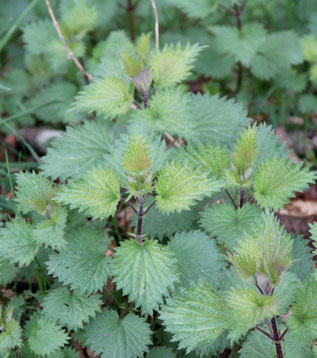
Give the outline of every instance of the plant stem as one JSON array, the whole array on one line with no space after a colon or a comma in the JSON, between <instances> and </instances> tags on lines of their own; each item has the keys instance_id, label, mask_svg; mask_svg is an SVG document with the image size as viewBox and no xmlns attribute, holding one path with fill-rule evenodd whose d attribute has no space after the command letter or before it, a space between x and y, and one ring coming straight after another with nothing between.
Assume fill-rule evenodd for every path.
<instances>
[{"instance_id":1,"label":"plant stem","mask_svg":"<svg viewBox=\"0 0 317 358\"><path fill-rule=\"evenodd\" d=\"M234 200L233 199L231 195L227 189L224 190L227 195L233 204L236 210L238 209L238 207Z\"/></svg>"},{"instance_id":2,"label":"plant stem","mask_svg":"<svg viewBox=\"0 0 317 358\"><path fill-rule=\"evenodd\" d=\"M135 40L135 20L134 16L135 4L132 3L132 0L127 0L127 7L126 9L128 14L129 22L130 36L131 42L134 42Z\"/></svg>"},{"instance_id":3,"label":"plant stem","mask_svg":"<svg viewBox=\"0 0 317 358\"><path fill-rule=\"evenodd\" d=\"M244 204L244 189L241 188L240 191L240 208L242 208Z\"/></svg>"},{"instance_id":4,"label":"plant stem","mask_svg":"<svg viewBox=\"0 0 317 358\"><path fill-rule=\"evenodd\" d=\"M138 209L138 213L137 230L136 239L140 244L141 245L143 244L142 237L142 229L144 213L144 196L142 195L140 195L138 199L138 204L139 202Z\"/></svg>"},{"instance_id":5,"label":"plant stem","mask_svg":"<svg viewBox=\"0 0 317 358\"><path fill-rule=\"evenodd\" d=\"M85 68L78 60L68 45L63 34L62 33L60 28L53 11L51 7L50 2L49 0L45 0L51 18L53 22L55 28L59 37L67 51L68 55L69 58L74 62L77 67L83 74L87 80L87 82L91 82L92 80L92 76L87 72Z\"/></svg>"},{"instance_id":6,"label":"plant stem","mask_svg":"<svg viewBox=\"0 0 317 358\"><path fill-rule=\"evenodd\" d=\"M256 329L260 332L267 336L269 338L274 341L274 338L270 336L271 335L257 325L255 328Z\"/></svg>"},{"instance_id":7,"label":"plant stem","mask_svg":"<svg viewBox=\"0 0 317 358\"><path fill-rule=\"evenodd\" d=\"M284 357L282 349L281 344L279 333L277 327L276 319L274 316L271 321L273 333L275 344L276 351L277 357L278 358L282 358Z\"/></svg>"},{"instance_id":8,"label":"plant stem","mask_svg":"<svg viewBox=\"0 0 317 358\"><path fill-rule=\"evenodd\" d=\"M154 0L150 0L152 5L153 10L155 18L155 37L156 49L159 49L159 20L157 8Z\"/></svg>"},{"instance_id":9,"label":"plant stem","mask_svg":"<svg viewBox=\"0 0 317 358\"><path fill-rule=\"evenodd\" d=\"M146 209L144 212L144 215L146 215L151 208L155 205L156 201L155 199Z\"/></svg>"}]
</instances>

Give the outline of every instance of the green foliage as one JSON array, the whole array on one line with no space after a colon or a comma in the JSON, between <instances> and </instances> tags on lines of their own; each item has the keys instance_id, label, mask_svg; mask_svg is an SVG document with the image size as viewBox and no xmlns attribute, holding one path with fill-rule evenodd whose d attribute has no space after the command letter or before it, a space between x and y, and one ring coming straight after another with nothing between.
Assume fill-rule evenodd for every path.
<instances>
[{"instance_id":1,"label":"green foliage","mask_svg":"<svg viewBox=\"0 0 317 358\"><path fill-rule=\"evenodd\" d=\"M103 160L103 155L109 153L112 142L112 136L109 132L107 127L100 121L86 121L83 125L72 128L73 127L67 127L65 134L60 138L55 139L43 159L44 163L41 167L45 175L50 177L54 180L58 178L64 180L69 177L78 177L86 170ZM59 159L55 160L57 156Z\"/></svg>"},{"instance_id":2,"label":"green foliage","mask_svg":"<svg viewBox=\"0 0 317 358\"><path fill-rule=\"evenodd\" d=\"M8 309L3 312L0 310L1 315L0 318L0 354L5 355L6 351L13 349L18 348L22 346L22 330L19 324L12 316L12 310Z\"/></svg>"},{"instance_id":3,"label":"green foliage","mask_svg":"<svg viewBox=\"0 0 317 358\"><path fill-rule=\"evenodd\" d=\"M179 281L176 266L176 261L173 254L168 248L161 245L154 240L148 239L141 246L136 240L132 240L124 241L118 249L117 247L111 266L111 270L118 289L122 289L124 294L129 296L129 301L134 301L136 306L141 308L142 313L152 315L153 310L158 310L158 305L163 303L163 297L169 296L169 291L173 290L175 282Z\"/></svg>"},{"instance_id":4,"label":"green foliage","mask_svg":"<svg viewBox=\"0 0 317 358\"><path fill-rule=\"evenodd\" d=\"M9 283L13 281L16 276L18 271L17 267L8 260L3 258L1 258L0 261L0 285L6 286Z\"/></svg>"},{"instance_id":5,"label":"green foliage","mask_svg":"<svg viewBox=\"0 0 317 358\"><path fill-rule=\"evenodd\" d=\"M147 358L159 358L163 357L168 358L176 358L176 354L173 352L171 348L159 347L154 348L150 349L147 355Z\"/></svg>"},{"instance_id":6,"label":"green foliage","mask_svg":"<svg viewBox=\"0 0 317 358\"><path fill-rule=\"evenodd\" d=\"M298 290L295 297L295 302L292 306L290 315L286 319L286 323L290 334L293 340L297 342L304 342L310 346L315 338L317 333L317 326L316 322L317 308L316 300L315 299L317 291L317 281L313 279L304 282Z\"/></svg>"},{"instance_id":7,"label":"green foliage","mask_svg":"<svg viewBox=\"0 0 317 358\"><path fill-rule=\"evenodd\" d=\"M50 247L54 250L60 250L65 247L66 243L64 237L64 233L66 225L67 212L64 208L60 207L55 207L49 214L49 219L41 221L35 228L33 231L32 237L34 241L41 245L42 244L46 247Z\"/></svg>"},{"instance_id":8,"label":"green foliage","mask_svg":"<svg viewBox=\"0 0 317 358\"><path fill-rule=\"evenodd\" d=\"M183 285L189 284L192 282L197 282L201 278L207 281L214 283L221 279L225 266L225 262L215 241L202 232L200 231L191 231L187 233L176 234L171 240L169 244L169 247L171 251L175 256L177 260L177 267L180 274L180 278Z\"/></svg>"},{"instance_id":9,"label":"green foliage","mask_svg":"<svg viewBox=\"0 0 317 358\"><path fill-rule=\"evenodd\" d=\"M34 173L21 172L16 175L17 187L16 199L18 208L20 210L24 213L27 213L34 210L38 211L42 215L46 214L47 210L52 198L54 197L54 189L50 181L42 175Z\"/></svg>"},{"instance_id":10,"label":"green foliage","mask_svg":"<svg viewBox=\"0 0 317 358\"><path fill-rule=\"evenodd\" d=\"M183 81L190 75L193 68L193 64L202 49L202 47L196 44L191 46L188 42L183 48L179 42L175 45L165 45L163 49L155 51L152 55L149 62L153 72L154 82L158 88L163 88L175 85Z\"/></svg>"},{"instance_id":11,"label":"green foliage","mask_svg":"<svg viewBox=\"0 0 317 358\"><path fill-rule=\"evenodd\" d=\"M93 219L104 218L114 214L120 198L120 186L113 172L107 168L98 167L89 170L84 176L78 179L70 180L66 186L63 186L57 194L56 200L61 203L69 205L71 209L79 209L79 212L84 211L88 215L93 217Z\"/></svg>"},{"instance_id":12,"label":"green foliage","mask_svg":"<svg viewBox=\"0 0 317 358\"><path fill-rule=\"evenodd\" d=\"M156 198L158 209L164 213L180 212L183 210L187 210L199 200L220 190L222 186L221 182L203 175L189 167L184 166L181 162L179 163L175 162L166 165L161 171L155 186L157 194Z\"/></svg>"},{"instance_id":13,"label":"green foliage","mask_svg":"<svg viewBox=\"0 0 317 358\"><path fill-rule=\"evenodd\" d=\"M186 349L187 354L201 344L209 344L216 340L227 327L227 320L225 314L225 308L222 299L211 286L201 283L196 284L192 283L190 289L184 289L179 293L167 300L167 304L162 307L160 316L168 332L171 332L173 336L172 341L181 341L178 345L179 349Z\"/></svg>"},{"instance_id":14,"label":"green foliage","mask_svg":"<svg viewBox=\"0 0 317 358\"><path fill-rule=\"evenodd\" d=\"M235 209L232 205L226 204L215 204L205 210L201 215L201 227L213 236L217 237L218 241L224 244L228 248L232 250L236 248L244 237L244 232L250 232L253 225L259 221L260 217L260 210L254 205L250 204L246 204L241 208Z\"/></svg>"},{"instance_id":15,"label":"green foliage","mask_svg":"<svg viewBox=\"0 0 317 358\"><path fill-rule=\"evenodd\" d=\"M39 249L39 244L35 242L32 238L32 225L21 218L17 217L6 224L5 228L0 228L0 257L8 260L12 263L17 263L20 267L24 265L29 265L32 260L33 260Z\"/></svg>"},{"instance_id":16,"label":"green foliage","mask_svg":"<svg viewBox=\"0 0 317 358\"><path fill-rule=\"evenodd\" d=\"M316 176L315 172L310 172L308 168L303 166L301 163L297 164L290 160L273 158L272 160L263 161L257 168L254 174L254 187L255 191L254 196L257 201L262 207L266 207L274 210L278 210L284 206L284 204L288 203L290 197L294 197L295 193L307 189L308 185L314 182Z\"/></svg>"},{"instance_id":17,"label":"green foliage","mask_svg":"<svg viewBox=\"0 0 317 358\"><path fill-rule=\"evenodd\" d=\"M62 347L67 343L68 337L66 333L63 329L53 322L43 317L38 313L34 313L29 320L26 325L24 333L30 350L36 355L44 356L52 353Z\"/></svg>"},{"instance_id":18,"label":"green foliage","mask_svg":"<svg viewBox=\"0 0 317 358\"><path fill-rule=\"evenodd\" d=\"M107 280L110 276L109 265L109 257L105 256L105 252L108 247L108 241L104 234L97 231L92 228L86 227L82 227L78 226L67 233L67 246L60 254L55 253L50 255L47 264L48 271L66 285L70 284L73 290L77 289L82 293L94 293L101 289L106 284Z\"/></svg>"},{"instance_id":19,"label":"green foliage","mask_svg":"<svg viewBox=\"0 0 317 358\"><path fill-rule=\"evenodd\" d=\"M49 319L57 322L60 326L67 327L68 330L75 330L82 329L85 323L88 323L89 319L95 317L97 312L101 311L100 307L102 303L99 295L94 295L90 296L84 295L76 291L71 292L65 287L61 287L57 289L51 290L44 299L43 304L43 314Z\"/></svg>"},{"instance_id":20,"label":"green foliage","mask_svg":"<svg viewBox=\"0 0 317 358\"><path fill-rule=\"evenodd\" d=\"M131 312L122 319L120 319L116 311L110 310L105 310L89 323L84 332L85 337L89 346L98 354L100 354L102 358L114 358L118 357L123 358L142 357L144 352L148 351L147 347L150 343L150 329L148 324L144 320Z\"/></svg>"}]
</instances>

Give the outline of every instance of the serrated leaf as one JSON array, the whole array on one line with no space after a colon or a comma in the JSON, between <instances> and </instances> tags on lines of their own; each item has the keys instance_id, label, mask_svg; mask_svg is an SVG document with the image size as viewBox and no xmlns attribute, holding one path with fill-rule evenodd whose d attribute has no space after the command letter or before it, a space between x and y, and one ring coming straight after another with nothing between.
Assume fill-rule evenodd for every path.
<instances>
[{"instance_id":1,"label":"serrated leaf","mask_svg":"<svg viewBox=\"0 0 317 358\"><path fill-rule=\"evenodd\" d=\"M226 204L214 204L203 212L202 212L200 221L201 227L213 236L216 236L218 241L222 243L231 250L235 249L243 238L245 232L249 232L254 224L261 219L261 211L254 205L250 204L246 204L241 208L235 209L232 205Z\"/></svg>"},{"instance_id":2,"label":"serrated leaf","mask_svg":"<svg viewBox=\"0 0 317 358\"><path fill-rule=\"evenodd\" d=\"M234 288L229 291L226 299L226 303L229 311L228 314L230 318L229 331L229 338L233 341L235 341L266 318L272 318L277 313L279 301L273 296L268 296L262 295L254 288L248 288Z\"/></svg>"},{"instance_id":3,"label":"serrated leaf","mask_svg":"<svg viewBox=\"0 0 317 358\"><path fill-rule=\"evenodd\" d=\"M57 322L60 326L67 327L68 330L75 330L82 329L84 326L90 319L95 317L97 312L101 311L100 307L102 303L100 295L92 295L90 296L84 295L76 291L71 292L65 287L61 287L54 290L50 290L48 294L43 301L43 314L49 319Z\"/></svg>"},{"instance_id":4,"label":"serrated leaf","mask_svg":"<svg viewBox=\"0 0 317 358\"><path fill-rule=\"evenodd\" d=\"M190 145L180 148L175 152L175 156L183 160L192 164L195 169L200 169L203 173L207 173L209 177L214 176L218 179L223 179L224 175L224 171L229 167L229 154L226 148L222 147L219 145L210 145L195 145L197 146Z\"/></svg>"},{"instance_id":5,"label":"serrated leaf","mask_svg":"<svg viewBox=\"0 0 317 358\"><path fill-rule=\"evenodd\" d=\"M301 286L296 293L295 298L295 302L292 306L291 310L291 314L286 317L286 323L293 340L297 342L304 342L310 346L317 335L317 304L316 300L317 292L317 281L313 279L309 279L304 282Z\"/></svg>"},{"instance_id":6,"label":"serrated leaf","mask_svg":"<svg viewBox=\"0 0 317 358\"><path fill-rule=\"evenodd\" d=\"M229 259L233 264L240 275L246 279L254 279L255 273L264 275L269 282L271 287L279 285L283 275L288 269L292 262L292 240L290 235L280 226L279 222L273 215L267 212L262 214L262 218L252 227L250 231L244 233L244 239L240 241L240 245L234 254L229 256ZM245 267L240 258L247 258L254 263L253 269L249 273L245 271ZM264 293L266 290L265 285L263 286L258 282Z\"/></svg>"},{"instance_id":7,"label":"serrated leaf","mask_svg":"<svg viewBox=\"0 0 317 358\"><path fill-rule=\"evenodd\" d=\"M310 184L314 183L316 176L315 172L309 171L309 168L303 167L303 163L296 164L292 161L283 159L274 158L260 163L255 171L253 180L255 189L254 196L257 201L262 207L266 207L275 210L281 209L285 204L289 203L289 198L294 197L296 192L303 192Z\"/></svg>"},{"instance_id":8,"label":"serrated leaf","mask_svg":"<svg viewBox=\"0 0 317 358\"><path fill-rule=\"evenodd\" d=\"M276 352L274 342L260 332L254 329L248 336L242 347L239 352L241 358L271 358L275 356Z\"/></svg>"},{"instance_id":9,"label":"serrated leaf","mask_svg":"<svg viewBox=\"0 0 317 358\"><path fill-rule=\"evenodd\" d=\"M193 68L193 64L203 48L197 44L193 45L187 44L183 47L180 43L167 45L161 50L156 50L150 58L149 63L153 71L154 81L158 89L175 85L183 81L190 75Z\"/></svg>"},{"instance_id":10,"label":"serrated leaf","mask_svg":"<svg viewBox=\"0 0 317 358\"><path fill-rule=\"evenodd\" d=\"M59 121L65 123L74 123L79 121L80 117L73 112L69 112L69 109L72 103L73 99L77 92L77 88L72 83L66 82L57 82L43 89L33 97L30 102L30 107L36 107L42 105L46 103L48 104L34 111L35 115L45 122L51 123L55 123ZM55 102L53 103L48 103L50 102Z\"/></svg>"},{"instance_id":11,"label":"serrated leaf","mask_svg":"<svg viewBox=\"0 0 317 358\"><path fill-rule=\"evenodd\" d=\"M77 289L82 293L92 293L102 289L110 276L109 267L110 258L104 254L108 247L108 241L104 234L95 230L90 227L78 227L77 227L68 232L66 238L68 242L66 248L62 250L60 254L55 253L49 256L49 260L46 264L48 268L49 273L53 275L66 285L70 284L73 290Z\"/></svg>"},{"instance_id":12,"label":"serrated leaf","mask_svg":"<svg viewBox=\"0 0 317 358\"><path fill-rule=\"evenodd\" d=\"M68 337L66 333L63 329L53 322L45 318L38 313L34 313L26 324L24 333L27 340L27 343L31 351L36 355L44 356L52 353L62 347L67 343Z\"/></svg>"},{"instance_id":13,"label":"serrated leaf","mask_svg":"<svg viewBox=\"0 0 317 358\"><path fill-rule=\"evenodd\" d=\"M292 256L293 262L289 270L294 273L302 280L306 279L308 275L309 275L315 271L314 266L313 258L313 254L311 253L311 249L309 245L309 241L299 235L292 235L293 243L292 252Z\"/></svg>"},{"instance_id":14,"label":"serrated leaf","mask_svg":"<svg viewBox=\"0 0 317 358\"><path fill-rule=\"evenodd\" d=\"M112 142L112 137L108 128L103 121L87 121L83 124L73 128L71 127L67 127L65 134L60 138L54 140L46 155L42 158L44 163L41 167L45 175L50 177L54 180L58 178L64 180L69 177L78 177L88 169L103 161L103 155L109 153Z\"/></svg>"},{"instance_id":15,"label":"serrated leaf","mask_svg":"<svg viewBox=\"0 0 317 358\"><path fill-rule=\"evenodd\" d=\"M188 138L193 135L192 128L193 127L189 93L185 94L182 88L169 88L163 90L157 91L150 99L148 108L141 111L135 111L131 113L130 119L133 123L137 123L149 129L149 131L153 131L161 133L167 131L172 135L178 135L185 138Z\"/></svg>"},{"instance_id":16,"label":"serrated leaf","mask_svg":"<svg viewBox=\"0 0 317 358\"><path fill-rule=\"evenodd\" d=\"M65 247L66 243L64 239L64 233L66 226L67 213L65 209L59 206L50 211L49 218L45 220L38 223L33 231L32 237L34 241L41 245L43 244L46 247L50 247L54 250L60 250Z\"/></svg>"},{"instance_id":17,"label":"serrated leaf","mask_svg":"<svg viewBox=\"0 0 317 358\"><path fill-rule=\"evenodd\" d=\"M105 218L115 213L120 197L120 185L111 169L98 167L87 171L84 176L78 179L70 180L67 185L62 187L55 199L59 202L68 205L73 209L79 209L79 212L84 211L88 215L93 217L93 219L101 218Z\"/></svg>"},{"instance_id":18,"label":"serrated leaf","mask_svg":"<svg viewBox=\"0 0 317 358\"><path fill-rule=\"evenodd\" d=\"M136 306L141 308L142 313L152 315L153 310L158 310L158 305L163 302L163 297L166 297L173 290L175 282L178 281L178 277L176 265L176 261L172 252L165 246L159 245L156 240L148 239L141 245L134 239L123 241L120 247L117 248L111 263L111 269L117 289L122 289L124 294L129 296L129 301L134 301Z\"/></svg>"},{"instance_id":19,"label":"serrated leaf","mask_svg":"<svg viewBox=\"0 0 317 358\"><path fill-rule=\"evenodd\" d=\"M295 273L291 272L286 272L282 279L281 284L275 288L274 295L277 298L279 302L279 307L278 314L285 314L289 309L290 305L294 302L296 291L302 282L300 280Z\"/></svg>"},{"instance_id":20,"label":"serrated leaf","mask_svg":"<svg viewBox=\"0 0 317 358\"><path fill-rule=\"evenodd\" d=\"M1 258L0 261L0 285L5 286L14 280L18 272L18 268L8 260L4 258ZM1 240L0 242L0 247L1 245ZM1 229L0 231L1 233ZM1 238L1 234L0 236Z\"/></svg>"},{"instance_id":21,"label":"serrated leaf","mask_svg":"<svg viewBox=\"0 0 317 358\"><path fill-rule=\"evenodd\" d=\"M20 267L24 265L28 266L38 252L40 245L32 240L32 225L21 218L17 217L12 220L13 221L7 222L5 228L0 228L0 257L7 259L12 263L17 263Z\"/></svg>"},{"instance_id":22,"label":"serrated leaf","mask_svg":"<svg viewBox=\"0 0 317 358\"><path fill-rule=\"evenodd\" d=\"M144 319L132 313L130 313L121 320L116 312L111 310L105 310L89 323L84 332L87 342L91 349L103 358L139 358L143 357L143 353L148 351L147 345L151 344L150 336L151 332L148 324L144 320Z\"/></svg>"},{"instance_id":23,"label":"serrated leaf","mask_svg":"<svg viewBox=\"0 0 317 358\"><path fill-rule=\"evenodd\" d=\"M263 25L258 23L248 23L243 26L242 31L235 27L219 26L211 29L216 35L215 39L218 49L223 53L227 53L234 57L236 62L241 62L245 66L249 66L257 52L257 51L261 50L261 45L265 42L266 38L266 31Z\"/></svg>"},{"instance_id":24,"label":"serrated leaf","mask_svg":"<svg viewBox=\"0 0 317 358\"><path fill-rule=\"evenodd\" d=\"M242 130L249 125L250 121L247 117L247 113L240 104L235 103L234 100L227 100L223 97L220 99L218 95L212 96L209 93L203 94L192 95L192 112L194 116L193 120L195 124L193 129L195 134L194 140L196 138L204 144L222 144L232 145L236 137L236 133Z\"/></svg>"},{"instance_id":25,"label":"serrated leaf","mask_svg":"<svg viewBox=\"0 0 317 358\"><path fill-rule=\"evenodd\" d=\"M106 118L112 118L117 116L126 114L131 106L133 101L133 97L127 85L123 79L114 77L108 77L108 78L95 82L85 87L83 91L76 97L75 108L86 113L92 113L96 111L97 115L102 115Z\"/></svg>"},{"instance_id":26,"label":"serrated leaf","mask_svg":"<svg viewBox=\"0 0 317 358\"><path fill-rule=\"evenodd\" d=\"M303 73L299 73L294 69L288 69L288 70L281 72L274 80L277 85L285 90L289 91L293 91L297 93L298 93L304 90L306 86L307 80L307 75Z\"/></svg>"},{"instance_id":27,"label":"serrated leaf","mask_svg":"<svg viewBox=\"0 0 317 358\"><path fill-rule=\"evenodd\" d=\"M16 190L16 200L18 209L25 213L36 210L42 215L46 214L47 210L52 198L54 197L54 189L52 183L46 178L41 174L37 174L34 172L30 173L26 172L19 172L16 176L17 185Z\"/></svg>"},{"instance_id":28,"label":"serrated leaf","mask_svg":"<svg viewBox=\"0 0 317 358\"><path fill-rule=\"evenodd\" d=\"M225 262L220 250L217 246L216 241L200 231L191 231L187 233L184 232L180 234L176 234L170 241L168 245L172 253L174 253L177 263L177 268L180 273L180 278L183 285L188 284L190 281L197 282L201 279L211 282L215 284L221 279L223 271L225 268Z\"/></svg>"},{"instance_id":29,"label":"serrated leaf","mask_svg":"<svg viewBox=\"0 0 317 358\"><path fill-rule=\"evenodd\" d=\"M17 347L17 348L22 346L22 330L19 324L15 319L11 319L3 325L1 326L0 339L0 354L2 350L6 350L8 352L12 349Z\"/></svg>"},{"instance_id":30,"label":"serrated leaf","mask_svg":"<svg viewBox=\"0 0 317 358\"><path fill-rule=\"evenodd\" d=\"M207 196L210 196L220 190L222 186L222 182L218 181L213 178L209 178L188 166L186 166L181 162L175 162L166 165L160 172L157 180L155 184L155 188L157 193L156 198L158 209L164 213L180 212L183 210L187 210L198 201Z\"/></svg>"},{"instance_id":31,"label":"serrated leaf","mask_svg":"<svg viewBox=\"0 0 317 358\"><path fill-rule=\"evenodd\" d=\"M126 51L121 54L122 59L125 67L125 71L127 75L131 77L133 76L137 76L143 68L143 63L142 61L137 54L130 50L131 51Z\"/></svg>"},{"instance_id":32,"label":"serrated leaf","mask_svg":"<svg viewBox=\"0 0 317 358\"><path fill-rule=\"evenodd\" d=\"M218 295L210 285L201 283L196 284L192 283L191 288L181 290L181 292L167 300L167 304L163 306L161 311L160 316L167 331L173 335L172 342L181 341L178 345L179 349L186 349L187 354L201 344L209 344L216 340L227 327L227 320L225 314L225 309L222 298Z\"/></svg>"},{"instance_id":33,"label":"serrated leaf","mask_svg":"<svg viewBox=\"0 0 317 358\"><path fill-rule=\"evenodd\" d=\"M265 42L263 42L251 64L251 72L257 77L264 80L268 80L274 77L281 72L288 69L293 65L299 64L303 61L303 57L298 38L294 32L290 31L284 31L280 32L277 32L267 35Z\"/></svg>"}]
</instances>

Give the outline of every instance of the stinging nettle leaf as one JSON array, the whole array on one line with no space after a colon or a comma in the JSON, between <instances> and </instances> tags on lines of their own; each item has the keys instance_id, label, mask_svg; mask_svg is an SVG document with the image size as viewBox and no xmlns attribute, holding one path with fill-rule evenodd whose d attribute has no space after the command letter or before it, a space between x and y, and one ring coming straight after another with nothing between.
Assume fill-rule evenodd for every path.
<instances>
[{"instance_id":1,"label":"stinging nettle leaf","mask_svg":"<svg viewBox=\"0 0 317 358\"><path fill-rule=\"evenodd\" d=\"M61 138L57 138L52 142L52 146L48 150L46 155L42 158L44 163L41 168L46 176L51 177L54 181L58 178L64 180L69 177L77 177L81 175L88 169L98 164L103 162L103 155L108 154L112 143L112 137L107 126L104 121L85 121L83 125L79 125L75 127L67 127L66 131Z\"/></svg>"},{"instance_id":2,"label":"stinging nettle leaf","mask_svg":"<svg viewBox=\"0 0 317 358\"><path fill-rule=\"evenodd\" d=\"M214 178L208 178L206 174L202 175L199 171L195 171L190 167L181 162L175 162L166 165L160 172L157 180L155 184L155 188L157 193L156 198L158 209L164 213L180 212L183 210L187 210L198 201L207 196L210 196L220 190L223 186L222 182L218 181Z\"/></svg>"},{"instance_id":3,"label":"stinging nettle leaf","mask_svg":"<svg viewBox=\"0 0 317 358\"><path fill-rule=\"evenodd\" d=\"M46 264L48 268L49 273L56 277L66 285L70 284L73 290L77 289L82 293L93 293L102 289L110 275L109 264L110 258L104 254L108 248L108 241L104 233L96 231L91 227L83 227L77 226L66 234L67 243L66 248L62 250L60 254L55 253L49 256L49 260Z\"/></svg>"},{"instance_id":4,"label":"stinging nettle leaf","mask_svg":"<svg viewBox=\"0 0 317 358\"><path fill-rule=\"evenodd\" d=\"M139 358L143 357L143 354L148 351L148 347L151 343L150 335L151 331L149 326L142 317L140 317L132 313L127 314L123 319L120 319L116 311L110 310L106 310L97 315L96 319L90 321L89 325L85 328L84 335L90 348L103 358Z\"/></svg>"},{"instance_id":5,"label":"stinging nettle leaf","mask_svg":"<svg viewBox=\"0 0 317 358\"><path fill-rule=\"evenodd\" d=\"M11 221L6 223L5 228L0 228L0 257L7 259L13 263L17 263L20 267L24 265L29 265L32 260L33 260L39 249L40 245L32 240L32 225L21 218L17 217Z\"/></svg>"},{"instance_id":6,"label":"stinging nettle leaf","mask_svg":"<svg viewBox=\"0 0 317 358\"><path fill-rule=\"evenodd\" d=\"M53 197L55 195L53 186L51 182L41 174L37 174L34 172L30 173L26 172L19 172L16 176L17 185L16 190L16 200L18 209L25 213L36 210L41 214L45 215Z\"/></svg>"},{"instance_id":7,"label":"stinging nettle leaf","mask_svg":"<svg viewBox=\"0 0 317 358\"><path fill-rule=\"evenodd\" d=\"M57 194L55 200L61 203L68 205L73 209L79 209L79 212L83 211L94 219L101 218L105 218L115 213L120 197L120 186L112 170L106 168L99 167L88 170L84 176L78 179L70 180L66 186L63 186Z\"/></svg>"},{"instance_id":8,"label":"stinging nettle leaf","mask_svg":"<svg viewBox=\"0 0 317 358\"><path fill-rule=\"evenodd\" d=\"M193 68L193 64L203 48L197 44L193 45L187 44L183 47L179 42L175 45L167 45L161 50L154 51L149 62L153 72L154 81L157 87L162 88L175 85L183 81L190 75Z\"/></svg>"},{"instance_id":9,"label":"stinging nettle leaf","mask_svg":"<svg viewBox=\"0 0 317 358\"><path fill-rule=\"evenodd\" d=\"M65 287L61 287L54 290L50 290L48 294L43 301L43 309L42 313L49 319L56 322L61 326L65 327L69 330L75 330L82 329L85 323L88 323L89 319L94 318L97 312L101 311L100 307L102 303L100 295L92 295L90 296L84 295L76 291L71 292Z\"/></svg>"},{"instance_id":10,"label":"stinging nettle leaf","mask_svg":"<svg viewBox=\"0 0 317 358\"><path fill-rule=\"evenodd\" d=\"M285 204L289 203L289 198L294 197L296 192L302 192L311 184L316 180L316 172L311 171L301 163L297 164L290 160L273 158L273 159L265 161L259 164L255 171L253 180L255 192L254 193L254 197L260 205L277 211L282 208Z\"/></svg>"},{"instance_id":11,"label":"stinging nettle leaf","mask_svg":"<svg viewBox=\"0 0 317 358\"><path fill-rule=\"evenodd\" d=\"M111 270L114 277L113 281L116 283L117 289L122 289L124 294L129 294L129 301L134 301L136 306L141 308L142 313L152 315L153 310L158 310L159 304L163 303L163 298L169 295L178 279L178 274L176 266L176 260L173 253L165 246L158 244L156 240L148 239L141 245L133 239L123 241L120 247L117 248L111 263Z\"/></svg>"},{"instance_id":12,"label":"stinging nettle leaf","mask_svg":"<svg viewBox=\"0 0 317 358\"><path fill-rule=\"evenodd\" d=\"M112 77L107 78L93 83L84 88L84 90L76 97L75 108L86 113L93 113L95 110L97 114L102 115L106 118L112 118L117 116L126 114L130 108L133 101L133 97L127 85L123 79Z\"/></svg>"},{"instance_id":13,"label":"stinging nettle leaf","mask_svg":"<svg viewBox=\"0 0 317 358\"><path fill-rule=\"evenodd\" d=\"M163 306L160 314L167 331L173 335L172 342L179 342L178 349L186 349L187 354L195 349L198 345L205 344L210 344L216 340L227 328L227 319L225 315L225 307L222 299L209 284L205 284L201 282L197 284L192 282L190 289L183 289L171 298L167 300L167 304Z\"/></svg>"}]
</instances>

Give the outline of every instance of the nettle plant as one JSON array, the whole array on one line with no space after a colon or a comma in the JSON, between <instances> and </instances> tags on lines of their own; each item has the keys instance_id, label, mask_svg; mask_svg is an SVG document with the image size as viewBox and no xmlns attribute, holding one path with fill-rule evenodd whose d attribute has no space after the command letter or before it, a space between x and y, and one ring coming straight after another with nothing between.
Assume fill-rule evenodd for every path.
<instances>
[{"instance_id":1,"label":"nettle plant","mask_svg":"<svg viewBox=\"0 0 317 358\"><path fill-rule=\"evenodd\" d=\"M316 173L289 159L289 153L269 126L252 124L240 104L216 96L187 93L181 84L188 76L201 49L199 45L167 45L161 50L151 48L149 35L142 35L134 46L129 42L119 41L103 60L92 80L77 97L73 107L89 115L84 123L68 128L63 136L55 140L43 160L40 172L21 172L16 175L16 215L0 231L1 283L6 284L18 277L37 277L39 292L29 291L8 302L1 315L0 356L47 357L77 357L74 341L103 357L203 357L217 356L228 347L243 357L314 357L314 340L317 336L317 307L314 300L317 288L310 249L301 237L287 233L280 225L275 214L294 194L307 188L316 178ZM117 216L129 207L133 233L117 225Z\"/></svg>"}]
</instances>

